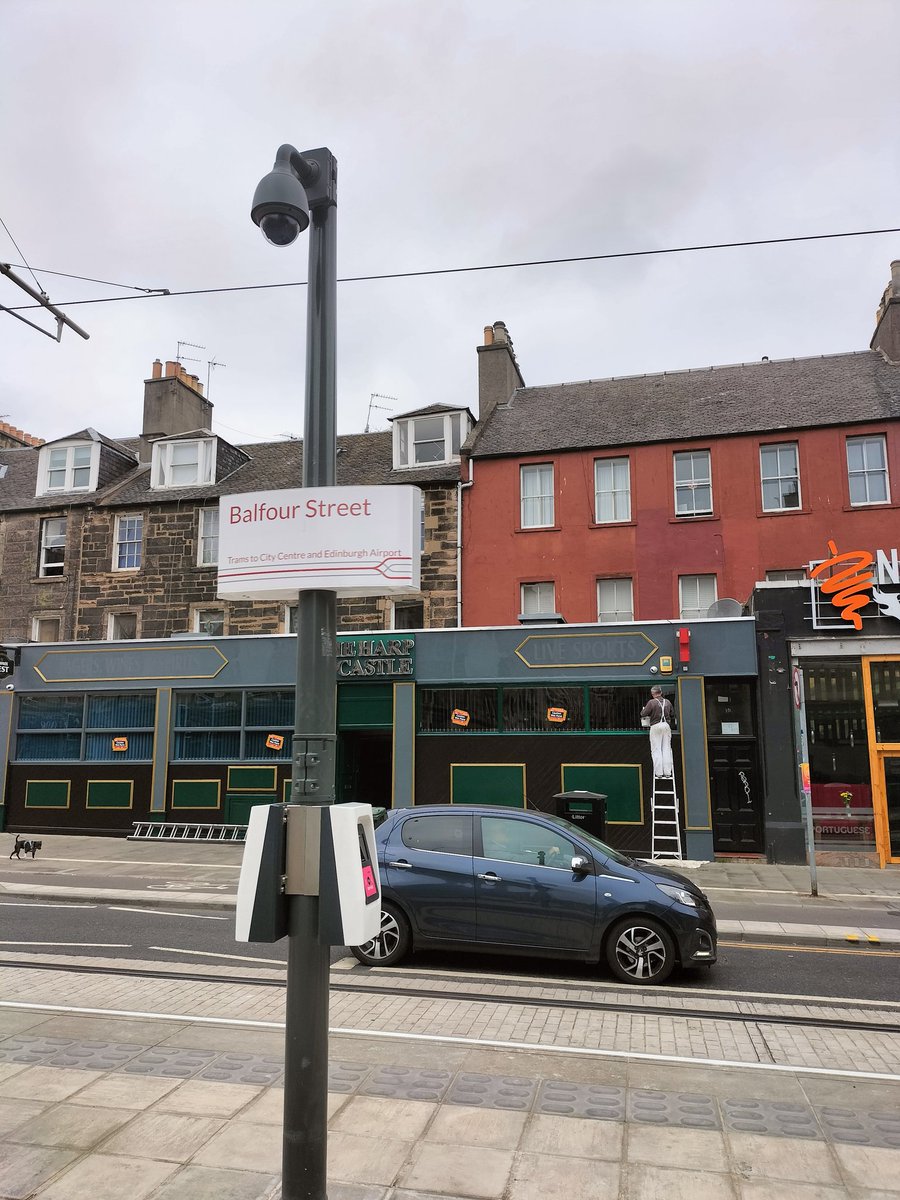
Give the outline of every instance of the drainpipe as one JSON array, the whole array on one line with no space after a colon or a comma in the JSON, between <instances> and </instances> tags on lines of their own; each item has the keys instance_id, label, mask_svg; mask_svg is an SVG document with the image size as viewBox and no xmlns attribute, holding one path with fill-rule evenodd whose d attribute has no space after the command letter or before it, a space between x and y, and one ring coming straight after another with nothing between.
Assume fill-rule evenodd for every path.
<instances>
[{"instance_id":1,"label":"drainpipe","mask_svg":"<svg viewBox=\"0 0 900 1200\"><path fill-rule=\"evenodd\" d=\"M456 542L457 564L457 601L456 605L457 627L462 627L462 493L474 485L474 462L469 458L468 463L469 478L467 482L458 481L457 486L457 537Z\"/></svg>"}]
</instances>

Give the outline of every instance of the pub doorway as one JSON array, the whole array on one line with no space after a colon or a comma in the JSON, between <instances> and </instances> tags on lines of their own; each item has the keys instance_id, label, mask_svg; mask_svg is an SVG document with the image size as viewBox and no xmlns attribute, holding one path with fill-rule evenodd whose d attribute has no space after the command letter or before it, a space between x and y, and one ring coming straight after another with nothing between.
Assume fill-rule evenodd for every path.
<instances>
[{"instance_id":1,"label":"pub doorway","mask_svg":"<svg viewBox=\"0 0 900 1200\"><path fill-rule=\"evenodd\" d=\"M388 731L367 731L342 731L338 740L336 796L337 802L353 802L370 804L376 807L392 808L392 733Z\"/></svg>"}]
</instances>

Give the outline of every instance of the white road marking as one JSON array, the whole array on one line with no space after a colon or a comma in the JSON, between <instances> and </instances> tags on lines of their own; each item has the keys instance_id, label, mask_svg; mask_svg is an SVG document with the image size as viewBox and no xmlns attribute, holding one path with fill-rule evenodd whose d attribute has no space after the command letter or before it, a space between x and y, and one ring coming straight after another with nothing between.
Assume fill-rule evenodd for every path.
<instances>
[{"instance_id":1,"label":"white road marking","mask_svg":"<svg viewBox=\"0 0 900 1200\"><path fill-rule=\"evenodd\" d=\"M152 908L134 908L122 906L117 906L107 905L106 907L111 911L120 911L160 916L195 919L218 920L232 920L231 916L213 916L198 914L181 913L164 911Z\"/></svg>"},{"instance_id":2,"label":"white road marking","mask_svg":"<svg viewBox=\"0 0 900 1200\"><path fill-rule=\"evenodd\" d=\"M272 966L285 966L284 960L245 956L190 949L150 946L150 950L180 954L234 960L241 962L263 963ZM235 982L241 982L238 978Z\"/></svg>"},{"instance_id":3,"label":"white road marking","mask_svg":"<svg viewBox=\"0 0 900 1200\"><path fill-rule=\"evenodd\" d=\"M357 1037L471 1046L487 1046L492 1048L535 1051L592 1058L613 1058L679 1064L689 1066L715 1066L728 1068L883 1081L900 1084L900 1075L882 1073L718 1059L575 1047L534 1042L508 1041L448 1035L423 1034L375 1030L364 1028L330 1027L329 1034ZM0 1001L0 1007L32 1011L62 1012L83 1015L142 1019L248 1028L284 1030L285 1022L276 1022L125 1010L111 1010L83 1007L8 1001Z\"/></svg>"},{"instance_id":4,"label":"white road marking","mask_svg":"<svg viewBox=\"0 0 900 1200\"><path fill-rule=\"evenodd\" d=\"M195 867L206 870L240 870L240 864L212 863L207 862L201 863L186 862L182 860L175 862L152 860L101 860L55 857L42 855L42 863L51 862L68 862L94 865L101 869L109 865L123 865L135 868L147 866L188 867Z\"/></svg>"},{"instance_id":5,"label":"white road marking","mask_svg":"<svg viewBox=\"0 0 900 1200\"><path fill-rule=\"evenodd\" d=\"M58 946L74 948L130 948L132 944L124 943L86 943L62 941L24 941L20 939L5 941L0 941L0 946Z\"/></svg>"},{"instance_id":6,"label":"white road marking","mask_svg":"<svg viewBox=\"0 0 900 1200\"><path fill-rule=\"evenodd\" d=\"M0 901L0 906L5 907L24 907L75 908L92 909L99 906L95 904L86 904L62 902L63 903L41 902L22 902Z\"/></svg>"}]
</instances>

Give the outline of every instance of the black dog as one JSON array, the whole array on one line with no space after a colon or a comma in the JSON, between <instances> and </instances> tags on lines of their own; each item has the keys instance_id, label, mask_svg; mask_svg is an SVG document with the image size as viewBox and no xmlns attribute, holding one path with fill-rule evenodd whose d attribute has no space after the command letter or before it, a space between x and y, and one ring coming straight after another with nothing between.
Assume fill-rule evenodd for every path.
<instances>
[{"instance_id":1,"label":"black dog","mask_svg":"<svg viewBox=\"0 0 900 1200\"><path fill-rule=\"evenodd\" d=\"M11 859L14 857L20 859L23 849L27 857L29 852L34 860L36 852L42 848L42 840L23 839L16 835L14 847L9 857Z\"/></svg>"}]
</instances>

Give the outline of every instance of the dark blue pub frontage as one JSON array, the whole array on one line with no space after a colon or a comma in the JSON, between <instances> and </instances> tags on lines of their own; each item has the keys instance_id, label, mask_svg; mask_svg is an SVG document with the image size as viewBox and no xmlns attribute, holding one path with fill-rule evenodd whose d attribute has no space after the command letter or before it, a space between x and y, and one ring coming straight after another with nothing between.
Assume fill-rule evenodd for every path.
<instances>
[{"instance_id":1,"label":"dark blue pub frontage","mask_svg":"<svg viewBox=\"0 0 900 1200\"><path fill-rule=\"evenodd\" d=\"M606 838L614 847L649 854L651 769L648 739L638 717L652 684L659 683L675 704L678 720L673 746L687 858L764 853L766 816L756 737L757 656L754 620L734 619L625 625L545 626L340 635L337 655L338 737L337 800L359 800L387 807L435 803L478 803L545 808L557 792L585 788L608 796ZM287 798L294 701L295 640L291 635L23 645L11 684L0 691L0 819L9 831L125 835L138 820L244 824L251 806Z\"/></svg>"}]
</instances>

